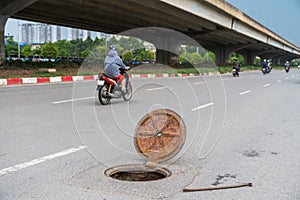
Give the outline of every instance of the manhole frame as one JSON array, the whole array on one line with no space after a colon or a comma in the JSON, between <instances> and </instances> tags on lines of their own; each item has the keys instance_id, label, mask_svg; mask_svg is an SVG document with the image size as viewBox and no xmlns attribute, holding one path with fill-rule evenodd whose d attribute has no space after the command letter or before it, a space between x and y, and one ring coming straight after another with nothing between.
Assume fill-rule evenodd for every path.
<instances>
[{"instance_id":1,"label":"manhole frame","mask_svg":"<svg viewBox=\"0 0 300 200\"><path fill-rule=\"evenodd\" d=\"M109 168L104 171L104 173L106 176L115 180L133 182L143 182L156 181L164 179L169 177L173 174L172 173L169 169L163 167L159 167L151 168L146 166L142 164L133 164L129 165L121 165ZM165 177L149 180L130 180L120 179L112 177L114 175L121 172L136 174L140 172L147 173L147 172L152 173L157 173Z\"/></svg>"}]
</instances>

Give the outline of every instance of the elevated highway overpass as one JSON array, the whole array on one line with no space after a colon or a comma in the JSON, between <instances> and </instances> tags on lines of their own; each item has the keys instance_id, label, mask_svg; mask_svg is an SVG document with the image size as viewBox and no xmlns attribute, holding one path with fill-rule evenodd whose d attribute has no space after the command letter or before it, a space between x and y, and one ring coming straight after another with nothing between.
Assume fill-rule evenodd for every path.
<instances>
[{"instance_id":1,"label":"elevated highway overpass","mask_svg":"<svg viewBox=\"0 0 300 200\"><path fill-rule=\"evenodd\" d=\"M0 24L1 38L1 55L3 59L3 40L4 28L6 21L9 17L15 18L84 29L115 34L131 29L143 27L162 27L178 31L187 35L195 40L206 49L212 51L216 54L217 64L224 64L229 62L231 52L236 52L244 55L246 64L254 64L256 55L262 58L272 58L274 63L281 64L286 60L300 57L300 48L289 42L251 18L227 2L222 0L112 0L108 1L104 0L3 0L0 4L0 9L1 19ZM170 56L168 53L157 51L163 55L158 56L163 63L167 62Z\"/></svg>"}]
</instances>

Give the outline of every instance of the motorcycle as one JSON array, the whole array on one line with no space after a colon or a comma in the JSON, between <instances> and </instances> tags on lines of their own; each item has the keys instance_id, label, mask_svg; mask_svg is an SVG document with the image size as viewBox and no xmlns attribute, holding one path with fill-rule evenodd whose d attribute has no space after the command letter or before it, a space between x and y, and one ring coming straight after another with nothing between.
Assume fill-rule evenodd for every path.
<instances>
[{"instance_id":1,"label":"motorcycle","mask_svg":"<svg viewBox=\"0 0 300 200\"><path fill-rule=\"evenodd\" d=\"M239 74L238 70L234 68L232 71L232 74L235 78L237 76L238 78Z\"/></svg>"},{"instance_id":2,"label":"motorcycle","mask_svg":"<svg viewBox=\"0 0 300 200\"><path fill-rule=\"evenodd\" d=\"M290 68L291 67L286 66L285 69L286 73L288 73Z\"/></svg>"},{"instance_id":3,"label":"motorcycle","mask_svg":"<svg viewBox=\"0 0 300 200\"><path fill-rule=\"evenodd\" d=\"M263 69L262 67L262 72L264 75L268 73L270 73L271 69L269 68L264 67Z\"/></svg>"},{"instance_id":4,"label":"motorcycle","mask_svg":"<svg viewBox=\"0 0 300 200\"><path fill-rule=\"evenodd\" d=\"M115 78L114 77L110 77L103 73L99 73L97 81L97 86L96 90L98 91L98 97L99 101L102 105L106 105L110 103L113 98L119 99L122 98L126 101L130 100L132 96L132 86L130 82L128 74L127 74L125 69L120 68L120 74L124 75L125 83L125 92L122 91L122 89L121 81L117 82Z\"/></svg>"}]
</instances>

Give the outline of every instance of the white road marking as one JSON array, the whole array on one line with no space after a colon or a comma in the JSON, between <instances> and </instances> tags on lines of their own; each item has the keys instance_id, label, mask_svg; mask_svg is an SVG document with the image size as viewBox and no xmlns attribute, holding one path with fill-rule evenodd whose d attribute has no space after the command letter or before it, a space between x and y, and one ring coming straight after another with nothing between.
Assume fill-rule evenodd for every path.
<instances>
[{"instance_id":1,"label":"white road marking","mask_svg":"<svg viewBox=\"0 0 300 200\"><path fill-rule=\"evenodd\" d=\"M251 92L252 91L249 90L239 93L239 95L243 95Z\"/></svg>"},{"instance_id":2,"label":"white road marking","mask_svg":"<svg viewBox=\"0 0 300 200\"><path fill-rule=\"evenodd\" d=\"M65 100L53 102L51 103L55 104L64 103L76 101L89 99L96 98L93 96L89 97L86 97L74 99Z\"/></svg>"},{"instance_id":3,"label":"white road marking","mask_svg":"<svg viewBox=\"0 0 300 200\"><path fill-rule=\"evenodd\" d=\"M276 81L279 83L283 81L281 80Z\"/></svg>"},{"instance_id":4,"label":"white road marking","mask_svg":"<svg viewBox=\"0 0 300 200\"><path fill-rule=\"evenodd\" d=\"M264 87L268 87L272 84L265 84Z\"/></svg>"},{"instance_id":5,"label":"white road marking","mask_svg":"<svg viewBox=\"0 0 300 200\"><path fill-rule=\"evenodd\" d=\"M215 103L210 102L212 103L210 103L196 107L196 108L191 109L191 111L194 111L202 109L213 105Z\"/></svg>"},{"instance_id":6,"label":"white road marking","mask_svg":"<svg viewBox=\"0 0 300 200\"><path fill-rule=\"evenodd\" d=\"M287 80L290 78L287 78L289 77L285 78Z\"/></svg>"},{"instance_id":7,"label":"white road marking","mask_svg":"<svg viewBox=\"0 0 300 200\"><path fill-rule=\"evenodd\" d=\"M193 84L195 85L200 84L204 84L206 82L194 82Z\"/></svg>"},{"instance_id":8,"label":"white road marking","mask_svg":"<svg viewBox=\"0 0 300 200\"><path fill-rule=\"evenodd\" d=\"M86 146L79 146L74 148L73 148L60 152L50 155L46 156L36 159L35 159L31 161L20 164L0 170L0 176L4 175L10 172L14 172L19 170L22 169L38 164L46 161L51 160L58 157L73 153L86 148Z\"/></svg>"},{"instance_id":9,"label":"white road marking","mask_svg":"<svg viewBox=\"0 0 300 200\"><path fill-rule=\"evenodd\" d=\"M166 89L166 87L159 87L155 88L147 89L147 91L153 91L157 90Z\"/></svg>"}]
</instances>

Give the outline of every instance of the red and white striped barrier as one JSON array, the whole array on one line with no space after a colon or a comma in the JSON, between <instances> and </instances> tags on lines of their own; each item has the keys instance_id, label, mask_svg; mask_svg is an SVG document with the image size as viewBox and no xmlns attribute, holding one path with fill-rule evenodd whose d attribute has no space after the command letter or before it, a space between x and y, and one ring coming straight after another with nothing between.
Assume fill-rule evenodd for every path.
<instances>
[{"instance_id":1,"label":"red and white striped barrier","mask_svg":"<svg viewBox=\"0 0 300 200\"><path fill-rule=\"evenodd\" d=\"M99 75L91 75L89 76L67 76L47 77L39 77L19 78L14 78L0 79L0 86L13 85L21 85L40 84L51 83L72 82L79 81L96 80L98 76ZM192 74L130 74L129 77L132 78L158 78L177 77L189 77L198 76L200 75ZM208 73L206 74L201 74L204 75L217 75L213 73Z\"/></svg>"}]
</instances>

